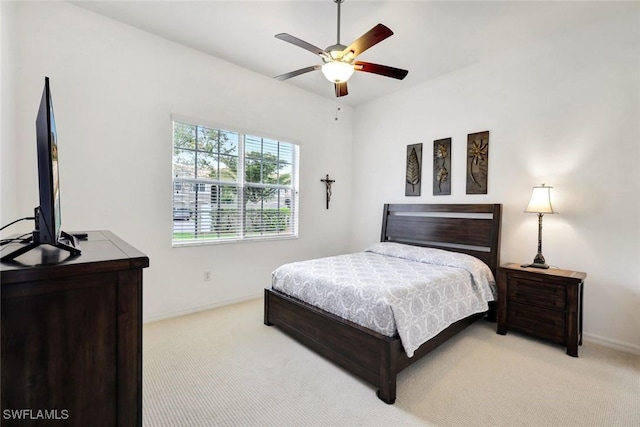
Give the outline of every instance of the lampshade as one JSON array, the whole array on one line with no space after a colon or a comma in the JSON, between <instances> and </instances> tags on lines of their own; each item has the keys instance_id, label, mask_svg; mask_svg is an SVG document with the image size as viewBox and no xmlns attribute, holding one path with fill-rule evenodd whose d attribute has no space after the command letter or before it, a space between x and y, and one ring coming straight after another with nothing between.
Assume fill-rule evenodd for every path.
<instances>
[{"instance_id":1,"label":"lampshade","mask_svg":"<svg viewBox=\"0 0 640 427\"><path fill-rule=\"evenodd\" d=\"M330 61L332 62L325 63L322 67L322 71L324 75L330 82L335 83L342 83L347 81L351 76L354 72L353 65L346 62L338 61Z\"/></svg>"},{"instance_id":2,"label":"lampshade","mask_svg":"<svg viewBox=\"0 0 640 427\"><path fill-rule=\"evenodd\" d=\"M550 195L551 189L554 187L549 187L544 184L538 187L533 187L533 189L530 201L524 212L533 213L552 214L557 213L553 208L551 204Z\"/></svg>"}]
</instances>

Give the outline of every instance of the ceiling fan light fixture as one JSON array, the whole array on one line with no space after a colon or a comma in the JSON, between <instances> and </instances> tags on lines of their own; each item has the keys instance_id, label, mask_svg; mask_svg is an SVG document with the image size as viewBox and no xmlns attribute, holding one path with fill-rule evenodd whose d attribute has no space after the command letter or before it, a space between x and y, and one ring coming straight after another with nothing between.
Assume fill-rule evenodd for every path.
<instances>
[{"instance_id":1,"label":"ceiling fan light fixture","mask_svg":"<svg viewBox=\"0 0 640 427\"><path fill-rule=\"evenodd\" d=\"M333 61L325 63L322 67L322 71L324 75L330 82L335 83L344 83L353 75L354 71L354 66L350 63L339 61Z\"/></svg>"},{"instance_id":2,"label":"ceiling fan light fixture","mask_svg":"<svg viewBox=\"0 0 640 427\"><path fill-rule=\"evenodd\" d=\"M394 32L380 22L348 46L340 44L340 5L345 0L333 0L337 5L337 43L324 49L320 48L286 33L279 33L274 37L304 49L322 58L323 65L314 65L276 76L277 80L284 80L316 70L321 69L324 75L334 86L336 98L348 95L347 85L346 83L355 71L370 73L401 80L405 78L408 72L407 70L366 62L356 61L357 57L368 49L391 36Z\"/></svg>"}]
</instances>

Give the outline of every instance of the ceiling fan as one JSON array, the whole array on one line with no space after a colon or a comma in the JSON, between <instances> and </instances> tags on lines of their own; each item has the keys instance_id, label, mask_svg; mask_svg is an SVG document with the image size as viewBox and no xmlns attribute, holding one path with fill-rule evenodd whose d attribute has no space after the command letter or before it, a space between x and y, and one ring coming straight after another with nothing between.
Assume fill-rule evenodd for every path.
<instances>
[{"instance_id":1,"label":"ceiling fan","mask_svg":"<svg viewBox=\"0 0 640 427\"><path fill-rule=\"evenodd\" d=\"M356 57L374 45L393 35L392 31L383 24L378 24L347 47L347 46L340 44L340 5L345 0L333 0L337 5L337 43L328 47L324 50L286 33L281 33L274 36L279 39L288 42L318 55L323 61L323 65L313 65L274 77L279 80L285 80L303 74L320 69L328 80L334 84L336 97L348 96L347 81L355 71L367 72L401 80L408 74L407 70L361 61L355 61Z\"/></svg>"}]
</instances>

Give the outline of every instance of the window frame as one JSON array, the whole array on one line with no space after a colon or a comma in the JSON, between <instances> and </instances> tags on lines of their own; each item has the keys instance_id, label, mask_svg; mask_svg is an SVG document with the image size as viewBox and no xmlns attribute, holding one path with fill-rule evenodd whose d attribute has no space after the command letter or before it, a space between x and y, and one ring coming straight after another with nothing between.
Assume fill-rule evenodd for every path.
<instances>
[{"instance_id":1,"label":"window frame","mask_svg":"<svg viewBox=\"0 0 640 427\"><path fill-rule=\"evenodd\" d=\"M172 209L174 213L177 205L175 195L179 188L185 187L185 183L200 187L208 185L217 187L218 200L223 187L236 187L237 221L234 230L238 233L232 237L196 237L189 239L176 239L175 219L172 215L172 247L181 247L276 240L284 240L297 239L299 234L299 158L300 144L294 141L277 137L260 132L242 130L229 126L221 126L205 120L197 119L176 115L171 115L172 179ZM223 181L219 175L216 180L197 177L197 166L194 164L194 177L178 177L175 172L175 128L177 123L196 127L196 134L199 127L217 131L237 134L237 162L236 181ZM247 137L258 138L263 145L265 139L277 142L279 152L281 143L290 146L291 154L291 183L287 185L277 184L249 182L245 174L245 167L248 159L245 155L246 141ZM291 195L288 206L285 199L282 205L291 209L288 219L290 231L285 233L263 231L258 235L252 235L246 230L248 206L244 202L247 187L254 188L272 188L278 191L289 191ZM193 150L196 152L207 153L196 146ZM264 200L262 200L263 206L257 211L264 212ZM264 155L262 155L260 164L264 163ZM279 200L277 209L282 209ZM195 215L199 213L196 207ZM193 231L196 236L198 231Z\"/></svg>"}]
</instances>

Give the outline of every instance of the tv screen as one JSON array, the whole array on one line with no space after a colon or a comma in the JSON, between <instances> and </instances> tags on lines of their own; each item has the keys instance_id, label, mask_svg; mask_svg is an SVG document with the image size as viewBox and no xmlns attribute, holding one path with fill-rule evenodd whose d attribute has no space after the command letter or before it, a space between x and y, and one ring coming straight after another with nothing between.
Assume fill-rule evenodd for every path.
<instances>
[{"instance_id":1,"label":"tv screen","mask_svg":"<svg viewBox=\"0 0 640 427\"><path fill-rule=\"evenodd\" d=\"M39 184L39 207L37 235L33 238L41 243L54 244L59 241L61 229L61 219L60 196L58 165L58 149L54 114L49 82L49 78L45 76L45 84L36 120L36 129Z\"/></svg>"},{"instance_id":2,"label":"tv screen","mask_svg":"<svg viewBox=\"0 0 640 427\"><path fill-rule=\"evenodd\" d=\"M81 251L76 237L61 230L61 217L59 171L59 157L57 135L49 82L49 78L45 76L45 84L36 119L36 131L37 149L39 200L40 204L35 210L35 228L29 243L22 246L16 250L0 258L0 262L8 262L42 244L48 244L70 252L72 256L80 255Z\"/></svg>"}]
</instances>

